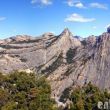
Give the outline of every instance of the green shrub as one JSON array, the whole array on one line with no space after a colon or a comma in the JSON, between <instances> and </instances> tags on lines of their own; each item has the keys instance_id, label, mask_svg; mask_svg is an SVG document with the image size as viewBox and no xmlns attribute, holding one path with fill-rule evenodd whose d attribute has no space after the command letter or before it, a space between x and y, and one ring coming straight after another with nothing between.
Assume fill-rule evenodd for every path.
<instances>
[{"instance_id":1,"label":"green shrub","mask_svg":"<svg viewBox=\"0 0 110 110\"><path fill-rule=\"evenodd\" d=\"M45 110L45 108L47 108L46 110L54 110L55 103L50 97L51 92L51 88L49 84L45 78L45 77L38 78L34 73L28 74L24 72L20 72L16 71L7 75L0 74L1 78L0 76L0 110Z\"/></svg>"}]
</instances>

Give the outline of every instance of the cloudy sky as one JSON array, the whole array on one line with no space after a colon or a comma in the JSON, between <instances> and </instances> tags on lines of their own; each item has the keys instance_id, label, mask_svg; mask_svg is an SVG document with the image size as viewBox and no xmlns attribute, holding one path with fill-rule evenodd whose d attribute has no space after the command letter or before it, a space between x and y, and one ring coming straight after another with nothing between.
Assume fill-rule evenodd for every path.
<instances>
[{"instance_id":1,"label":"cloudy sky","mask_svg":"<svg viewBox=\"0 0 110 110\"><path fill-rule=\"evenodd\" d=\"M26 34L34 36L40 35L43 33L48 32L52 32L56 34L60 34L63 30L64 28L68 27L73 34L74 35L79 35L83 37L86 37L92 34L97 35L99 35L105 31L106 31L106 27L109 26L110 22L110 0L0 0L0 39L3 39L12 36L22 34Z\"/></svg>"}]
</instances>

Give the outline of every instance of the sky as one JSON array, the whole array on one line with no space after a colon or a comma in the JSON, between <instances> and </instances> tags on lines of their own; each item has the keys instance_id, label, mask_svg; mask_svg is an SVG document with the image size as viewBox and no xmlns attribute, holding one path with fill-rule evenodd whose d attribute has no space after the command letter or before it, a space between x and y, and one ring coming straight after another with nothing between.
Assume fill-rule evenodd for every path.
<instances>
[{"instance_id":1,"label":"sky","mask_svg":"<svg viewBox=\"0 0 110 110\"><path fill-rule=\"evenodd\" d=\"M0 0L0 39L4 39L12 36L19 35L27 35L38 36L46 32L51 32L55 34L56 35L60 34L64 29L65 28L69 28L69 29L73 34L74 35L78 35L82 37L87 37L90 35L99 35L106 31L106 29L110 24L110 0Z\"/></svg>"}]
</instances>

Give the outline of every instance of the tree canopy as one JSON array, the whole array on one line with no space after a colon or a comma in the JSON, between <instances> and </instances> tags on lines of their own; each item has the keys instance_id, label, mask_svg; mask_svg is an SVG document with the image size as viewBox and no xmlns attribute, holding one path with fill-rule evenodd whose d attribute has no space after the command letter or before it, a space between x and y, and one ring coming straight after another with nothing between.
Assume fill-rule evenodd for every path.
<instances>
[{"instance_id":1,"label":"tree canopy","mask_svg":"<svg viewBox=\"0 0 110 110\"><path fill-rule=\"evenodd\" d=\"M97 106L98 102L100 101L104 103L105 101L109 101L110 97L110 92L109 94L107 90L102 90L102 91L97 87L89 82L88 84L82 87L79 87L75 88L70 96L70 98L72 102L71 109L69 110L99 110Z\"/></svg>"},{"instance_id":2,"label":"tree canopy","mask_svg":"<svg viewBox=\"0 0 110 110\"><path fill-rule=\"evenodd\" d=\"M51 90L49 83L48 83L44 77L39 78L33 73L28 74L24 72L20 72L16 71L12 73L7 75L2 75L4 74L0 73L0 110L45 110L46 107L46 110L55 110L55 104L54 100L50 98Z\"/></svg>"}]
</instances>

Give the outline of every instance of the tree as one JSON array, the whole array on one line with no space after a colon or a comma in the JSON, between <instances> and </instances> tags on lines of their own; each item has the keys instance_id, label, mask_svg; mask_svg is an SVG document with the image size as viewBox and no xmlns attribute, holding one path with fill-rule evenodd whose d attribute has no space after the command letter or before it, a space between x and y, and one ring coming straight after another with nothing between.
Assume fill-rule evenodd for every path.
<instances>
[{"instance_id":1,"label":"tree","mask_svg":"<svg viewBox=\"0 0 110 110\"><path fill-rule=\"evenodd\" d=\"M9 95L8 91L1 88L0 89L0 107L2 107L6 102L7 104L8 98L9 100Z\"/></svg>"},{"instance_id":2,"label":"tree","mask_svg":"<svg viewBox=\"0 0 110 110\"><path fill-rule=\"evenodd\" d=\"M72 104L70 110L98 110L97 105L99 101L105 102L106 101L110 99L110 92L109 94L107 90L102 91L97 87L89 82L88 84L82 87L79 87L75 88L71 94L70 99L72 100Z\"/></svg>"},{"instance_id":3,"label":"tree","mask_svg":"<svg viewBox=\"0 0 110 110\"><path fill-rule=\"evenodd\" d=\"M24 72L20 72L16 71L7 75L0 74L1 78L0 76L0 110L45 110L46 107L46 110L56 110L55 105L55 101L51 99L51 88L48 82L45 77L38 78L37 75L36 75L33 73L28 74Z\"/></svg>"}]
</instances>

